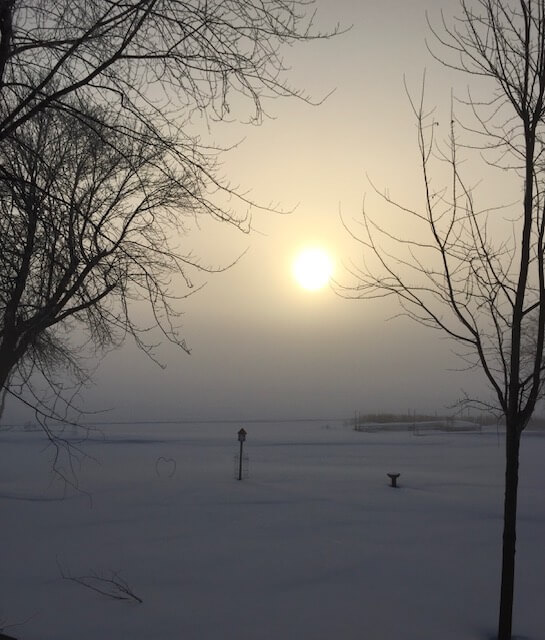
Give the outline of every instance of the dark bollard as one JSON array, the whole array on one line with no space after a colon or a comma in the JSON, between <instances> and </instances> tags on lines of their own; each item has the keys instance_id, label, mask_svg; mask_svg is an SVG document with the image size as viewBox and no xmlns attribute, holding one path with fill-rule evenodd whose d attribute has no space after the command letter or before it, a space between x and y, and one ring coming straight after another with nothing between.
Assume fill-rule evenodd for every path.
<instances>
[{"instance_id":1,"label":"dark bollard","mask_svg":"<svg viewBox=\"0 0 545 640\"><path fill-rule=\"evenodd\" d=\"M399 473L387 473L387 476L390 478L391 482L391 487L397 488L397 480L400 475Z\"/></svg>"}]
</instances>

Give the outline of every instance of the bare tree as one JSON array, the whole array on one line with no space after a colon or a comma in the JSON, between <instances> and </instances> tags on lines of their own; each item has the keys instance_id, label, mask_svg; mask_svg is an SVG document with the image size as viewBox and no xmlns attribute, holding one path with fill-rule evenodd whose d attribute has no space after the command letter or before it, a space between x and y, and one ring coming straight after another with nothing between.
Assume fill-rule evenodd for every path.
<instances>
[{"instance_id":1,"label":"bare tree","mask_svg":"<svg viewBox=\"0 0 545 640\"><path fill-rule=\"evenodd\" d=\"M248 231L251 202L216 176L217 151L201 143L202 123L231 118L237 111L257 123L263 116L263 96L293 96L309 99L287 83L281 49L297 41L331 36L313 31L312 0L131 0L121 3L116 0L0 0L0 306L0 388L17 368L19 389L28 388L36 370L56 389L54 370L61 364L82 382L86 376L78 351L70 343L77 325L98 348L114 345L128 332L145 348L141 333L128 314L132 301L146 298L164 335L186 348L173 323L176 316L169 281L172 274L186 276L189 263L202 268L189 249L183 250L171 240L184 232L184 216L209 215ZM244 206L226 207L223 193Z\"/></svg>"},{"instance_id":2,"label":"bare tree","mask_svg":"<svg viewBox=\"0 0 545 640\"><path fill-rule=\"evenodd\" d=\"M438 131L442 131L433 110L427 112L423 92L420 100L409 98L416 118L425 203L421 210L401 205L384 192L382 198L410 220L408 236L392 230L384 219L379 222L363 212L363 231L354 234L363 244L367 263L354 271L358 283L351 294L359 298L396 297L407 316L452 338L467 366L481 368L492 392L492 405L504 415L506 426L506 464L502 569L498 640L511 639L514 583L520 436L530 420L543 386L545 317L545 0L476 0L472 2L461 0L461 17L450 26L444 19L442 31L431 30L448 53L437 56L443 63L481 79L480 89L491 90L487 101L469 96L459 108L469 108L471 125L452 114L445 141L438 143ZM475 151L487 170L499 170L503 182L511 178L518 185L519 203L479 209L475 201L475 188L465 180L463 160ZM450 174L444 186L437 186L436 177L446 171ZM467 172L475 176L473 165Z\"/></svg>"}]
</instances>

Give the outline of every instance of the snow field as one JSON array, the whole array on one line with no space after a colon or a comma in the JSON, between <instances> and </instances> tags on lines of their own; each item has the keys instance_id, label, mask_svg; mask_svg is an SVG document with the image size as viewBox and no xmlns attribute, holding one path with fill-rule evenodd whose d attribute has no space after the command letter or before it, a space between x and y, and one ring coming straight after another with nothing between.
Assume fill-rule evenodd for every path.
<instances>
[{"instance_id":1,"label":"snow field","mask_svg":"<svg viewBox=\"0 0 545 640\"><path fill-rule=\"evenodd\" d=\"M68 488L51 473L51 452L40 433L2 432L1 496L3 528L0 569L0 623L23 625L4 629L21 640L221 640L329 640L334 637L344 640L487 640L494 635L498 607L503 491L503 440L494 432L416 436L409 433L357 433L342 424L324 423L248 424L245 451L250 457L250 478L239 483L233 476L233 456L238 452L237 425L180 425L112 426L92 435L82 447L91 458L82 461L76 473L83 494ZM520 639L545 640L545 503L543 487L544 434L528 433L523 438L520 490L517 591L514 628ZM59 566L72 575L118 571L144 603L114 601L61 578ZM391 489L386 472L400 472L399 489Z\"/></svg>"}]
</instances>

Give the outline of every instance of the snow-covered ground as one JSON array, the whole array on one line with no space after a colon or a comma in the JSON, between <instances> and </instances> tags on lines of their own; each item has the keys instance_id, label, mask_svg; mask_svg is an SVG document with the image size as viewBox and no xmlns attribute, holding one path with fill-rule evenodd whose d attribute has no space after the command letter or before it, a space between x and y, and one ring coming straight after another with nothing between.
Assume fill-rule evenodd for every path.
<instances>
[{"instance_id":1,"label":"snow-covered ground","mask_svg":"<svg viewBox=\"0 0 545 640\"><path fill-rule=\"evenodd\" d=\"M89 456L76 471L83 494L66 487L50 472L51 454L41 434L18 431L1 432L0 494L2 525L0 552L0 628L22 640L332 640L486 640L494 635L498 605L503 483L503 440L494 432L415 435L405 432L356 432L340 423L244 424L249 434L244 448L250 459L250 477L241 482L234 479L233 456L238 452L237 425L183 425L111 426L82 445ZM522 639L545 639L545 433L527 433L523 440L514 632ZM73 576L119 573L144 603L115 601L61 577L60 570ZM390 488L387 472L400 472L400 489Z\"/></svg>"}]
</instances>

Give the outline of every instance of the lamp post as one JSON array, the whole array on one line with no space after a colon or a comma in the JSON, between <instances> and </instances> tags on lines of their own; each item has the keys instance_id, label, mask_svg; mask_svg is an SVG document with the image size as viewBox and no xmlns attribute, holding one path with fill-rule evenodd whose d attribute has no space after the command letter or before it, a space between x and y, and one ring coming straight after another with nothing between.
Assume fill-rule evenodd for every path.
<instances>
[{"instance_id":1,"label":"lamp post","mask_svg":"<svg viewBox=\"0 0 545 640\"><path fill-rule=\"evenodd\" d=\"M238 438L240 445L239 462L239 466L238 481L242 480L242 471L243 449L243 444L246 438L246 431L242 428L241 428L238 433Z\"/></svg>"}]
</instances>

